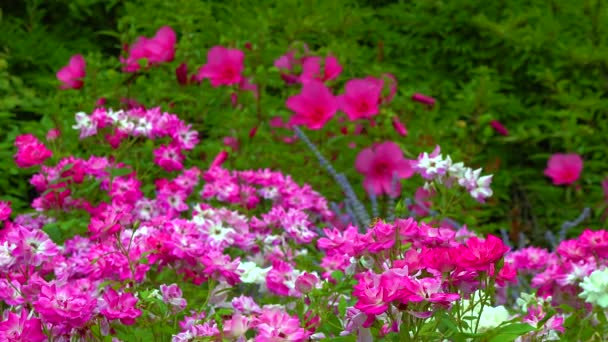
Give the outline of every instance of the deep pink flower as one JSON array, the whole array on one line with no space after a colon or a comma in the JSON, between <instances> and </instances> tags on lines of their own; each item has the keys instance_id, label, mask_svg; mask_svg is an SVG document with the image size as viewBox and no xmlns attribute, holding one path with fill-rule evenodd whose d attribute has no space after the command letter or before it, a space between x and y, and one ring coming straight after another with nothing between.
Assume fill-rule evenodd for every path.
<instances>
[{"instance_id":1,"label":"deep pink flower","mask_svg":"<svg viewBox=\"0 0 608 342\"><path fill-rule=\"evenodd\" d=\"M62 82L61 89L80 89L84 84L83 79L86 75L86 64L84 59L82 55L78 54L71 57L68 65L59 70L56 75L57 79Z\"/></svg>"},{"instance_id":2,"label":"deep pink flower","mask_svg":"<svg viewBox=\"0 0 608 342\"><path fill-rule=\"evenodd\" d=\"M79 289L76 283L70 283L59 288L55 283L49 286L43 284L38 298L33 304L34 307L44 321L54 324L65 324L75 328L84 326L91 318L96 305L96 299L89 294Z\"/></svg>"},{"instance_id":3,"label":"deep pink flower","mask_svg":"<svg viewBox=\"0 0 608 342\"><path fill-rule=\"evenodd\" d=\"M126 58L120 57L121 63L125 64L122 71L129 72L135 72L140 70L139 60L146 58L149 66L157 65L165 62L169 62L173 60L175 52L176 35L172 28L167 26L164 26L159 29L153 38L149 38L141 36L137 40L128 50L128 57Z\"/></svg>"},{"instance_id":4,"label":"deep pink flower","mask_svg":"<svg viewBox=\"0 0 608 342\"><path fill-rule=\"evenodd\" d=\"M350 120L364 119L368 119L379 113L378 105L379 105L383 84L383 80L370 77L363 79L353 79L348 81L345 86L345 93L337 97L340 108L347 115Z\"/></svg>"},{"instance_id":5,"label":"deep pink flower","mask_svg":"<svg viewBox=\"0 0 608 342\"><path fill-rule=\"evenodd\" d=\"M466 245L462 245L460 248L459 258L456 260L459 266L465 269L481 271L490 271L490 265L495 263L504 256L509 249L501 239L489 234L485 240L481 240L477 237L473 237L467 240Z\"/></svg>"},{"instance_id":6,"label":"deep pink flower","mask_svg":"<svg viewBox=\"0 0 608 342\"><path fill-rule=\"evenodd\" d=\"M23 308L20 315L9 311L5 321L0 322L0 340L10 342L18 342L22 341L33 342L39 342L46 341L47 337L44 333L42 327L41 320L34 317L28 318L29 314L27 310Z\"/></svg>"},{"instance_id":7,"label":"deep pink flower","mask_svg":"<svg viewBox=\"0 0 608 342\"><path fill-rule=\"evenodd\" d=\"M289 314L278 308L263 308L261 313L255 320L254 325L258 332L258 334L255 338L255 342L285 341L302 342L306 340L310 333L300 326L300 322L297 316L290 316Z\"/></svg>"},{"instance_id":8,"label":"deep pink flower","mask_svg":"<svg viewBox=\"0 0 608 342\"><path fill-rule=\"evenodd\" d=\"M177 171L183 169L183 164L184 156L181 152L180 148L174 144L170 144L168 145L162 145L153 151L154 155L154 162L168 172Z\"/></svg>"},{"instance_id":9,"label":"deep pink flower","mask_svg":"<svg viewBox=\"0 0 608 342\"><path fill-rule=\"evenodd\" d=\"M43 163L44 161L52 156L52 152L46 148L46 146L30 133L16 137L15 144L18 150L15 156L15 161L18 166L22 168L28 168Z\"/></svg>"},{"instance_id":10,"label":"deep pink flower","mask_svg":"<svg viewBox=\"0 0 608 342\"><path fill-rule=\"evenodd\" d=\"M492 120L490 123L491 127L498 133L504 136L508 136L509 134L509 133L505 126L500 122L496 120Z\"/></svg>"},{"instance_id":11,"label":"deep pink flower","mask_svg":"<svg viewBox=\"0 0 608 342\"><path fill-rule=\"evenodd\" d=\"M365 176L364 183L364 187L370 192L376 195L387 194L393 196L397 196L401 190L401 186L398 180L411 177L414 173L410 161L404 158L401 148L394 142L388 141L362 150L357 157L355 164L357 171Z\"/></svg>"},{"instance_id":12,"label":"deep pink flower","mask_svg":"<svg viewBox=\"0 0 608 342\"><path fill-rule=\"evenodd\" d=\"M285 105L296 114L290 119L290 124L299 125L304 125L310 129L315 130L321 129L325 124L329 120L334 116L338 108L338 103L335 97L327 87L320 82L316 81L311 81L304 84L301 92L297 95L289 97Z\"/></svg>"},{"instance_id":13,"label":"deep pink flower","mask_svg":"<svg viewBox=\"0 0 608 342\"><path fill-rule=\"evenodd\" d=\"M240 84L243 77L242 74L244 67L244 61L245 55L241 50L235 49L230 49L220 46L215 46L209 50L208 54L207 63L199 69L197 79L200 81L206 78L210 80L212 86L217 87L223 85L231 85Z\"/></svg>"},{"instance_id":14,"label":"deep pink flower","mask_svg":"<svg viewBox=\"0 0 608 342\"><path fill-rule=\"evenodd\" d=\"M394 116L392 119L392 121L393 127L398 134L403 137L404 137L408 135L408 133L407 129L404 124L400 121L398 116Z\"/></svg>"},{"instance_id":15,"label":"deep pink flower","mask_svg":"<svg viewBox=\"0 0 608 342\"><path fill-rule=\"evenodd\" d=\"M436 101L435 99L429 96L424 95L419 93L415 93L412 97L412 101L413 100L417 102L425 104L431 107L435 105Z\"/></svg>"},{"instance_id":16,"label":"deep pink flower","mask_svg":"<svg viewBox=\"0 0 608 342\"><path fill-rule=\"evenodd\" d=\"M552 179L554 185L565 185L573 183L579 178L583 168L583 161L579 154L562 154L558 153L551 156L548 162L547 167L544 172L545 175Z\"/></svg>"},{"instance_id":17,"label":"deep pink flower","mask_svg":"<svg viewBox=\"0 0 608 342\"><path fill-rule=\"evenodd\" d=\"M209 168L211 169L216 167L220 167L227 159L229 155L227 151L223 150L221 150L212 162Z\"/></svg>"},{"instance_id":18,"label":"deep pink flower","mask_svg":"<svg viewBox=\"0 0 608 342\"><path fill-rule=\"evenodd\" d=\"M0 201L0 222L3 221L4 221L11 217L10 216L12 211L11 206L11 202L7 201Z\"/></svg>"},{"instance_id":19,"label":"deep pink flower","mask_svg":"<svg viewBox=\"0 0 608 342\"><path fill-rule=\"evenodd\" d=\"M176 69L175 71L177 80L179 85L185 85L189 83L188 74L188 67L186 63L181 63Z\"/></svg>"},{"instance_id":20,"label":"deep pink flower","mask_svg":"<svg viewBox=\"0 0 608 342\"><path fill-rule=\"evenodd\" d=\"M103 295L103 305L100 311L108 320L114 320L119 319L122 324L127 325L134 325L136 318L140 316L142 312L136 308L137 298L131 293L117 293L113 288L108 288Z\"/></svg>"},{"instance_id":21,"label":"deep pink flower","mask_svg":"<svg viewBox=\"0 0 608 342\"><path fill-rule=\"evenodd\" d=\"M342 67L334 56L327 56L324 61L323 71L321 71L321 57L315 56L303 58L302 65L302 73L300 76L300 82L305 83L312 81L318 81L323 82L337 78L342 71Z\"/></svg>"}]
</instances>

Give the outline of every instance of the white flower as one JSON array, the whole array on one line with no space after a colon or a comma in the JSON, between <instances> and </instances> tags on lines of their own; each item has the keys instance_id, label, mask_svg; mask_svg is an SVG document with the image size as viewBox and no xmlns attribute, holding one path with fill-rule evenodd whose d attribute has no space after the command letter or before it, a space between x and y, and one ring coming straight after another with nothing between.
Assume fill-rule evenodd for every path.
<instances>
[{"instance_id":1,"label":"white flower","mask_svg":"<svg viewBox=\"0 0 608 342\"><path fill-rule=\"evenodd\" d=\"M263 269L258 267L256 263L247 261L239 263L238 269L244 271L240 276L241 281L244 283L252 283L261 284L265 283L265 279L267 274L271 269L271 267Z\"/></svg>"},{"instance_id":2,"label":"white flower","mask_svg":"<svg viewBox=\"0 0 608 342\"><path fill-rule=\"evenodd\" d=\"M228 227L224 227L221 222L212 223L210 227L208 227L208 235L210 239L217 243L221 243L226 242L232 244L235 240L231 237L237 232L232 228Z\"/></svg>"},{"instance_id":3,"label":"white flower","mask_svg":"<svg viewBox=\"0 0 608 342\"><path fill-rule=\"evenodd\" d=\"M480 317L478 327L476 332L480 333L494 328L509 320L510 314L504 306L498 306L494 307L489 304L491 303L485 303L482 310L480 301L481 295L480 289L471 295L471 300L462 300L463 307L469 310L463 315L474 317L474 318L466 320L469 327L468 332L473 333L477 324L477 317ZM469 308L471 301L475 303L474 308Z\"/></svg>"},{"instance_id":4,"label":"white flower","mask_svg":"<svg viewBox=\"0 0 608 342\"><path fill-rule=\"evenodd\" d=\"M12 253L16 247L14 244L9 244L8 241L4 241L4 242L0 247L0 267L4 268L10 266L14 263L15 259L12 255Z\"/></svg>"},{"instance_id":5,"label":"white flower","mask_svg":"<svg viewBox=\"0 0 608 342\"><path fill-rule=\"evenodd\" d=\"M580 285L580 286L584 291L578 296L586 300L585 301L594 305L597 305L605 309L608 308L608 269L603 269L594 271L590 276L584 278Z\"/></svg>"}]
</instances>

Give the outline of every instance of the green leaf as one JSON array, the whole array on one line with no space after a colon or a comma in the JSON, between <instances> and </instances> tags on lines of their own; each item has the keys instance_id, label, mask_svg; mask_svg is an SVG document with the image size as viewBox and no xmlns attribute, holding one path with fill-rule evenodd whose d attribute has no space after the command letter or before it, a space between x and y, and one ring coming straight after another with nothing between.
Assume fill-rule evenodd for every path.
<instances>
[{"instance_id":1,"label":"green leaf","mask_svg":"<svg viewBox=\"0 0 608 342\"><path fill-rule=\"evenodd\" d=\"M523 323L514 323L507 325L500 328L494 332L493 337L488 342L510 342L515 340L516 338L525 334L537 330L533 326Z\"/></svg>"}]
</instances>

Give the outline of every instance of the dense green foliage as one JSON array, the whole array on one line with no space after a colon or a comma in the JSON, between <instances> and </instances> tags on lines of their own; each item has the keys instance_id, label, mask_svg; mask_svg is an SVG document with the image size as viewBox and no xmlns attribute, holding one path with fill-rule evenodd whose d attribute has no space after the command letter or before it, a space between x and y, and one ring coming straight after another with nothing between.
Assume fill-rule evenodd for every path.
<instances>
[{"instance_id":1,"label":"dense green foliage","mask_svg":"<svg viewBox=\"0 0 608 342\"><path fill-rule=\"evenodd\" d=\"M64 157L73 153L77 134L71 128L75 111L91 112L98 98L108 98L107 106L118 108L122 98L132 98L147 106L160 106L195 124L204 141L194 155L209 162L222 147L222 137L233 135L242 141L239 151L231 154L228 166L237 169L271 167L292 174L299 182L309 182L331 199L340 200L341 193L301 143L285 144L281 139L288 131L273 132L268 122L273 116L290 117L283 101L299 89L285 87L272 61L290 48L304 42L318 55L334 54L345 68L334 89L339 89L350 78L393 72L399 82L398 96L377 120L384 129L368 129L368 135L342 136L335 120L319 132L310 134L338 169L345 172L355 185L362 180L352 167L357 152L373 142L388 139L397 140L411 158L440 144L444 153L494 174L494 199L484 206L469 203L476 209L449 213L456 219L484 232L506 227L515 238L520 231L539 241L546 230L557 230L563 221L575 219L584 207L592 207L593 213L583 226L600 227L605 206L600 181L608 175L608 96L608 6L600 0L571 1L531 0L483 2L468 0L446 1L231 1L159 0L135 1L65 0L49 2L28 0L3 6L0 18L0 121L0 155L2 159L0 185L3 198L12 200L16 207L27 205L30 191L20 179L28 174L11 163L14 136L27 131L43 137L50 128L59 127L64 135ZM205 63L208 48L219 44L243 49L247 41L254 47L246 53L246 72L263 91L259 104L249 93L238 97L244 108L231 108L229 88L212 88L209 84L177 86L174 68L186 61L191 73ZM135 76L121 72L118 58L124 44L130 44L140 35L151 36L160 26L169 25L179 34L175 61ZM585 162L582 177L574 187L554 187L542 173L550 154L560 152L581 153ZM55 73L76 53L83 54L87 62L86 86L79 91L59 91ZM438 106L430 111L409 99L417 91L437 98ZM390 118L397 113L411 132L406 138L398 138L390 126ZM501 138L488 125L493 119L502 121L511 134ZM419 179L407 182L404 196L410 196L422 183ZM256 137L249 139L249 130L258 126ZM357 143L355 150L346 147L351 140Z\"/></svg>"}]
</instances>

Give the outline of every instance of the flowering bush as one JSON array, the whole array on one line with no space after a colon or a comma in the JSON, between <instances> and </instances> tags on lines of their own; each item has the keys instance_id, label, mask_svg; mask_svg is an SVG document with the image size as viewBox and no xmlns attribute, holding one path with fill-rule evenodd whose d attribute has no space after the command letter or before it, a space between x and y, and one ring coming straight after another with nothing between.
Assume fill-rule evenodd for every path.
<instances>
[{"instance_id":1,"label":"flowering bush","mask_svg":"<svg viewBox=\"0 0 608 342\"><path fill-rule=\"evenodd\" d=\"M293 44L274 56L274 69L266 69L263 46L245 42L211 46L205 63L192 75L186 63L171 65L184 49L193 32L161 26L152 38L141 36L125 44L119 62L127 97L106 89L98 93L96 79L110 82L118 67L93 55L76 55L56 75L66 107L76 107L74 123L54 112L43 125L53 124L44 134L36 131L15 136L13 160L18 167L34 172L28 184L33 187L29 213L7 201L0 201L0 284L3 315L0 324L1 340L61 341L78 340L194 340L279 341L331 340L368 341L373 339L463 341L603 340L608 335L606 285L607 231L594 229L575 231L593 212L587 206L578 219L546 231L547 246L528 246L521 232L476 224L500 192L493 188L495 177L455 149L426 142L416 147L402 141L412 130L419 140L424 127L405 127L396 76L380 70L354 77L346 58L332 51L314 51L306 44ZM579 199L583 183L583 159L579 154L555 154L548 161L544 174L552 180L556 190ZM306 164L281 170L238 168L252 158L252 145L266 146L269 136L276 146L293 146ZM254 118L247 134L215 132L227 118L209 109ZM334 182L320 193L286 175L291 171L324 176ZM410 101L430 113L441 103L431 96L414 92ZM168 70L179 93L155 92L153 85ZM203 114L190 111L199 100L201 88L211 101ZM512 133L496 119L488 125L507 139ZM348 181L358 171L362 186ZM258 134L268 120L267 136ZM278 115L269 120L265 117L270 110ZM301 151L306 146L316 161ZM271 159L257 161L276 166Z\"/></svg>"}]
</instances>

